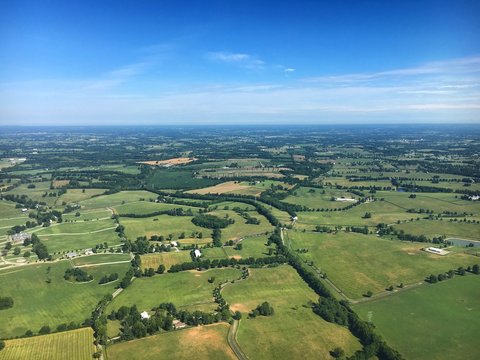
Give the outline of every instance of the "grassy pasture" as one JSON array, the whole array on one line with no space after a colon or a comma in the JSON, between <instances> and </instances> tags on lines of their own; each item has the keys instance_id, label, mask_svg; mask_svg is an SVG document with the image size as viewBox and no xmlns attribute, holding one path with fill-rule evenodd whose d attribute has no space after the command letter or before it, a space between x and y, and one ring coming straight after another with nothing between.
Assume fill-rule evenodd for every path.
<instances>
[{"instance_id":1,"label":"grassy pasture","mask_svg":"<svg viewBox=\"0 0 480 360\"><path fill-rule=\"evenodd\" d=\"M21 209L19 209L15 207L16 203L4 200L0 200L0 219L12 218L23 217L27 218L28 216L24 214L22 214Z\"/></svg>"},{"instance_id":2,"label":"grassy pasture","mask_svg":"<svg viewBox=\"0 0 480 360\"><path fill-rule=\"evenodd\" d=\"M119 214L128 214L133 213L141 215L150 213L178 208L182 208L185 210L190 209L194 212L198 212L199 208L195 207L173 204L162 203L158 203L147 201L139 201L137 202L132 202L122 205L118 205L114 207L115 211Z\"/></svg>"},{"instance_id":3,"label":"grassy pasture","mask_svg":"<svg viewBox=\"0 0 480 360\"><path fill-rule=\"evenodd\" d=\"M212 269L205 271L188 271L177 273L167 273L147 278L141 278L137 279L125 290L108 306L107 314L113 309L117 309L123 305L130 306L136 304L140 311L149 310L163 302L173 302L178 308L197 309L211 311L215 309L212 292L215 286L222 281L238 279L241 274L239 270L232 268L227 268L223 269ZM214 283L210 284L207 280L211 277L215 277Z\"/></svg>"},{"instance_id":4,"label":"grassy pasture","mask_svg":"<svg viewBox=\"0 0 480 360\"><path fill-rule=\"evenodd\" d=\"M170 251L172 252L167 252L152 254L141 255L141 264L142 270L150 268L157 270L160 264L163 264L167 270L173 265L186 262L191 262L192 260L189 251Z\"/></svg>"},{"instance_id":5,"label":"grassy pasture","mask_svg":"<svg viewBox=\"0 0 480 360\"><path fill-rule=\"evenodd\" d=\"M469 275L462 277L458 276L453 279L433 285L428 285L417 288L385 298L353 306L355 310L365 321L372 321L381 335L407 359L412 359L459 360L480 358L480 349L478 345L478 330L480 326L480 276Z\"/></svg>"},{"instance_id":6,"label":"grassy pasture","mask_svg":"<svg viewBox=\"0 0 480 360\"><path fill-rule=\"evenodd\" d=\"M242 250L235 250L234 247L224 247L225 251L229 257L239 257L243 258L254 257L264 257L268 256L268 249L270 248L274 249L275 247L272 245L268 247L264 245L267 243L267 236L264 235L260 236L250 236L246 237L240 242L242 245Z\"/></svg>"},{"instance_id":7,"label":"grassy pasture","mask_svg":"<svg viewBox=\"0 0 480 360\"><path fill-rule=\"evenodd\" d=\"M304 307L309 300L316 301L318 297L303 281L292 267L284 265L276 268L250 269L251 275L247 280L233 284L228 284L223 291L223 295L233 311L240 310L244 315L239 327L237 338L242 349L251 359L272 359L329 358L329 351L338 346L342 347L348 355L360 348L358 341L349 333L348 329L325 321L315 314L308 306ZM247 319L246 314L264 301L268 301L273 306L275 313L272 317L264 317L260 316L254 319Z\"/></svg>"},{"instance_id":8,"label":"grassy pasture","mask_svg":"<svg viewBox=\"0 0 480 360\"><path fill-rule=\"evenodd\" d=\"M90 328L82 328L74 330L46 335L20 339L7 340L5 348L0 353L0 360L26 359L45 360L61 360L65 359L74 360L87 360L92 359L92 354L97 350L93 344L93 330Z\"/></svg>"},{"instance_id":9,"label":"grassy pasture","mask_svg":"<svg viewBox=\"0 0 480 360\"><path fill-rule=\"evenodd\" d=\"M179 331L167 332L144 338L117 344L108 347L107 351L109 360L142 360L166 358L171 359L182 359L186 360L195 359L219 359L217 360L229 359L234 360L236 357L230 348L227 342L228 325L223 323L213 325L197 327L185 329Z\"/></svg>"},{"instance_id":10,"label":"grassy pasture","mask_svg":"<svg viewBox=\"0 0 480 360\"><path fill-rule=\"evenodd\" d=\"M104 195L88 199L80 202L80 205L88 209L97 208L109 207L113 207L126 203L138 201L141 199L145 199L147 200L151 198L153 199L158 198L156 194L146 191L122 191L109 195Z\"/></svg>"},{"instance_id":11,"label":"grassy pasture","mask_svg":"<svg viewBox=\"0 0 480 360\"><path fill-rule=\"evenodd\" d=\"M57 206L63 202L70 203L77 203L84 200L91 198L92 196L101 194L105 192L105 189L67 189L66 193L60 196L56 202Z\"/></svg>"},{"instance_id":12,"label":"grassy pasture","mask_svg":"<svg viewBox=\"0 0 480 360\"><path fill-rule=\"evenodd\" d=\"M282 182L273 180L263 180L258 183L246 182L229 181L205 188L187 191L187 193L208 194L210 193L215 194L222 194L226 193L246 195L253 195L258 196L264 191L269 189L273 185L281 185L285 187L291 186Z\"/></svg>"},{"instance_id":13,"label":"grassy pasture","mask_svg":"<svg viewBox=\"0 0 480 360\"><path fill-rule=\"evenodd\" d=\"M52 225L48 227L36 229L34 231L46 245L50 253L91 248L98 244L102 244L106 242L111 246L120 244L120 239L114 230L115 224L110 218L105 220L95 221L66 222L56 225Z\"/></svg>"},{"instance_id":14,"label":"grassy pasture","mask_svg":"<svg viewBox=\"0 0 480 360\"><path fill-rule=\"evenodd\" d=\"M405 233L417 235L424 235L430 238L444 235L448 237L456 237L475 240L480 240L480 224L476 224L460 222L451 222L446 219L442 220L422 220L394 225L394 229L399 230L403 230Z\"/></svg>"},{"instance_id":15,"label":"grassy pasture","mask_svg":"<svg viewBox=\"0 0 480 360\"><path fill-rule=\"evenodd\" d=\"M49 325L52 329L63 323L68 323L72 321L80 323L90 316L93 308L104 295L113 293L116 284L99 285L98 281L103 275L117 272L121 277L129 268L129 263L92 267L88 267L88 273L94 275L94 280L87 283L72 283L64 280L63 276L66 269L71 267L70 262L65 261L48 264L38 264L8 269L0 272L0 279L2 286L2 296L11 296L14 300L14 307L2 311L2 321L0 321L0 333L3 337L7 337L23 335L29 329L36 333L44 325ZM48 279L52 279L50 283L46 283Z\"/></svg>"},{"instance_id":16,"label":"grassy pasture","mask_svg":"<svg viewBox=\"0 0 480 360\"><path fill-rule=\"evenodd\" d=\"M261 222L257 225L251 224L247 224L245 219L233 211L231 210L216 210L209 213L222 218L228 215L230 218L235 220L235 223L229 225L225 228L221 229L222 233L222 241L224 242L230 240L237 240L245 236L249 235L265 233L267 231L272 231L273 229L271 225L266 218L256 212L252 211L249 212L249 215L256 218Z\"/></svg>"},{"instance_id":17,"label":"grassy pasture","mask_svg":"<svg viewBox=\"0 0 480 360\"><path fill-rule=\"evenodd\" d=\"M101 208L103 209L83 210L79 210L80 216L75 216L77 212L78 211L75 211L68 213L62 215L62 219L63 218L65 222L77 222L77 223L84 220L93 220L100 219L111 218L111 211Z\"/></svg>"},{"instance_id":18,"label":"grassy pasture","mask_svg":"<svg viewBox=\"0 0 480 360\"><path fill-rule=\"evenodd\" d=\"M203 233L204 237L209 237L212 230L199 227L193 224L190 220L194 217L188 216L178 216L160 215L158 216L143 218L126 218L124 217L120 219L121 224L125 226L125 234L129 239L133 240L140 236L145 236L149 237L153 235L162 235L167 236L172 233L176 239L183 232L187 235L197 231ZM156 221L153 219L159 219Z\"/></svg>"},{"instance_id":19,"label":"grassy pasture","mask_svg":"<svg viewBox=\"0 0 480 360\"><path fill-rule=\"evenodd\" d=\"M126 261L130 261L130 255L121 253L97 253L97 254L75 258L71 260L74 266L91 265L106 263L113 262Z\"/></svg>"},{"instance_id":20,"label":"grassy pasture","mask_svg":"<svg viewBox=\"0 0 480 360\"><path fill-rule=\"evenodd\" d=\"M331 198L333 197L337 198L341 197L358 199L357 195L344 191L340 190L327 188L323 189L312 188L306 187L301 187L295 191L297 195L292 195L283 200L288 203L295 204L312 208L342 208L352 203L350 202L332 201ZM323 190L325 192L323 195Z\"/></svg>"},{"instance_id":21,"label":"grassy pasture","mask_svg":"<svg viewBox=\"0 0 480 360\"><path fill-rule=\"evenodd\" d=\"M378 292L382 291L390 285L397 285L402 282L406 285L421 281L432 273L437 274L461 266L472 265L472 257L460 252L442 256L427 253L419 249L430 245L423 243L415 243L384 239L371 235L340 232L336 234L323 234L295 232L289 231L287 241L291 241L292 249L306 248L310 251L300 255L303 259L313 261L316 266L327 273L328 277L350 298L360 298L366 291Z\"/></svg>"}]
</instances>

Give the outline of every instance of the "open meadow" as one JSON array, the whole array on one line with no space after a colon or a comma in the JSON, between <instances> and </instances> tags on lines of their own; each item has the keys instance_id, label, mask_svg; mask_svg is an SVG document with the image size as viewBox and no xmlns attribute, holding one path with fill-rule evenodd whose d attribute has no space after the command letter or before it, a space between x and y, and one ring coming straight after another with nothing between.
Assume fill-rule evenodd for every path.
<instances>
[{"instance_id":1,"label":"open meadow","mask_svg":"<svg viewBox=\"0 0 480 360\"><path fill-rule=\"evenodd\" d=\"M222 323L206 326L189 328L171 332L162 333L157 335L122 343L112 345L107 348L108 360L152 360L163 358L184 360L199 359L204 359L233 360L237 359L227 342L228 324Z\"/></svg>"},{"instance_id":2,"label":"open meadow","mask_svg":"<svg viewBox=\"0 0 480 360\"><path fill-rule=\"evenodd\" d=\"M340 346L349 354L360 348L358 341L349 333L348 329L325 321L313 312L308 303L317 300L318 296L303 282L294 269L287 265L283 265L275 268L250 269L250 275L247 280L233 284L227 284L223 291L223 295L233 311L241 311L243 315L237 335L238 342L243 351L251 359L270 359L329 358L329 351L336 347ZM247 314L264 301L268 301L274 310L274 315L266 317L261 316L251 319L247 319Z\"/></svg>"},{"instance_id":3,"label":"open meadow","mask_svg":"<svg viewBox=\"0 0 480 360\"><path fill-rule=\"evenodd\" d=\"M64 280L65 270L71 268L70 261L62 261L54 263L40 263L0 271L0 281L2 285L2 296L11 296L14 302L14 307L2 311L0 325L0 332L3 337L11 337L23 335L28 329L37 334L42 326L47 325L54 329L60 324L74 322L79 324L91 316L92 309L104 295L113 293L116 283L99 286L98 282L103 275L117 272L121 277L129 269L129 263L89 267L87 272L95 277L93 281L84 283L75 283Z\"/></svg>"},{"instance_id":4,"label":"open meadow","mask_svg":"<svg viewBox=\"0 0 480 360\"><path fill-rule=\"evenodd\" d=\"M298 253L301 258L307 261L312 261L322 272L326 272L329 279L349 297L353 299L361 298L368 291L375 293L381 292L391 285L396 286L402 283L406 285L421 282L432 273L437 274L461 266L465 267L475 263L475 258L460 251L443 256L428 253L420 249L430 245L423 243L417 243L383 239L376 236L342 232L333 234L308 233L288 231L286 236L287 244L291 246L294 251L298 249L308 249L307 253Z\"/></svg>"},{"instance_id":5,"label":"open meadow","mask_svg":"<svg viewBox=\"0 0 480 360\"><path fill-rule=\"evenodd\" d=\"M480 357L480 349L478 345L478 330L480 326L480 276L476 275L459 276L441 283L423 286L381 299L355 305L354 309L364 320L372 322L382 336L408 359L444 360L452 360L475 359Z\"/></svg>"}]
</instances>

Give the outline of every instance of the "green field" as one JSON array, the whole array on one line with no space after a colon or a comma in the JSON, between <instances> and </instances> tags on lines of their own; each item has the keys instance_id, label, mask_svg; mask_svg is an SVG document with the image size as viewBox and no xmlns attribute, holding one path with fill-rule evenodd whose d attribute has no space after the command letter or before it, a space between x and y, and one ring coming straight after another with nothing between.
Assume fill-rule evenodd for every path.
<instances>
[{"instance_id":1,"label":"green field","mask_svg":"<svg viewBox=\"0 0 480 360\"><path fill-rule=\"evenodd\" d=\"M419 235L424 235L430 238L441 236L452 237L456 237L475 240L480 240L480 224L476 224L460 222L451 222L446 219L442 220L423 220L399 224L393 226L394 229L403 231L408 234Z\"/></svg>"},{"instance_id":2,"label":"green field","mask_svg":"<svg viewBox=\"0 0 480 360\"><path fill-rule=\"evenodd\" d=\"M120 223L125 226L125 233L128 239L134 240L138 237L143 236L151 237L153 235L162 235L166 237L170 234L174 235L175 239L178 239L178 236L184 233L188 236L193 232L202 232L205 237L210 237L211 231L212 230L199 227L195 225L191 222L192 216L179 216L160 215L156 216L143 218L129 218L123 217L120 219Z\"/></svg>"},{"instance_id":3,"label":"green field","mask_svg":"<svg viewBox=\"0 0 480 360\"><path fill-rule=\"evenodd\" d=\"M91 248L98 244L102 244L107 241L108 246L112 246L120 244L120 239L114 229L116 225L109 217L108 219L97 221L90 221L66 222L59 224L54 224L48 227L43 228L39 228L34 231L46 245L50 253L54 253Z\"/></svg>"},{"instance_id":4,"label":"green field","mask_svg":"<svg viewBox=\"0 0 480 360\"><path fill-rule=\"evenodd\" d=\"M480 276L468 275L463 277L457 276L453 279L432 285L426 285L385 298L354 306L354 310L365 320L373 322L381 335L407 359L458 360L480 358L480 348L478 344L478 330L480 326Z\"/></svg>"},{"instance_id":5,"label":"green field","mask_svg":"<svg viewBox=\"0 0 480 360\"><path fill-rule=\"evenodd\" d=\"M93 308L104 295L113 293L116 284L99 285L98 280L104 275L116 272L121 276L127 271L130 265L128 263L88 268L88 273L94 275L94 280L87 283L71 283L63 279L64 271L72 265L67 261L51 263L30 265L15 268L7 269L0 272L2 296L11 296L14 301L14 307L2 311L0 325L0 332L3 337L7 337L23 335L27 330L31 330L35 333L44 325L49 325L52 329L63 323L75 322L81 323L90 316ZM52 280L48 283L48 279Z\"/></svg>"},{"instance_id":6,"label":"green field","mask_svg":"<svg viewBox=\"0 0 480 360\"><path fill-rule=\"evenodd\" d=\"M71 260L74 266L91 265L106 263L115 262L126 261L130 261L130 255L128 254L116 253L112 254L106 253L97 254L93 255L79 257Z\"/></svg>"},{"instance_id":7,"label":"green field","mask_svg":"<svg viewBox=\"0 0 480 360\"><path fill-rule=\"evenodd\" d=\"M205 271L187 271L176 273L167 273L147 278L141 278L137 279L108 306L107 313L113 309L117 309L123 305L129 306L136 305L140 311L149 310L163 302L173 302L178 308L197 309L211 311L215 309L212 292L215 286L222 281L233 280L238 279L242 273L238 270L233 268L227 268L223 269L212 269ZM208 283L209 277L215 277L214 283Z\"/></svg>"},{"instance_id":8,"label":"green field","mask_svg":"<svg viewBox=\"0 0 480 360\"><path fill-rule=\"evenodd\" d=\"M167 332L144 338L112 345L107 348L108 360L132 360L180 359L188 360L195 359L212 359L219 360L228 359L233 360L237 359L227 343L227 339L228 325L223 323L191 328L189 328L177 331Z\"/></svg>"},{"instance_id":9,"label":"green field","mask_svg":"<svg viewBox=\"0 0 480 360\"><path fill-rule=\"evenodd\" d=\"M83 207L90 209L93 208L97 208L114 207L122 204L123 203L135 202L143 199L147 200L152 199L156 199L157 195L153 193L146 191L123 191L109 195L104 195L88 199L80 202L79 204Z\"/></svg>"},{"instance_id":10,"label":"green field","mask_svg":"<svg viewBox=\"0 0 480 360\"><path fill-rule=\"evenodd\" d=\"M268 231L272 231L273 228L266 218L254 211L247 212L252 217L257 218L261 223L257 225L251 224L247 224L245 219L233 211L231 210L214 210L216 211L210 212L210 214L223 218L227 215L231 219L233 219L236 223L228 225L225 229L221 229L222 233L222 241L224 242L230 240L238 240L244 237L249 235L262 234Z\"/></svg>"},{"instance_id":11,"label":"green field","mask_svg":"<svg viewBox=\"0 0 480 360\"><path fill-rule=\"evenodd\" d=\"M194 212L198 212L199 208L195 207L173 204L163 203L159 203L147 201L140 201L136 202L132 202L125 204L121 205L117 205L114 207L115 211L119 214L132 214L132 213L141 215L161 211L179 208L181 208L185 210L190 209Z\"/></svg>"},{"instance_id":12,"label":"green field","mask_svg":"<svg viewBox=\"0 0 480 360\"><path fill-rule=\"evenodd\" d=\"M329 279L335 283L347 296L354 299L359 298L369 290L375 293L385 290L390 285L396 286L402 282L406 285L422 281L432 273L436 274L463 266L471 265L474 261L471 256L460 252L453 252L446 256L440 256L424 252L420 249L430 244L422 243L402 242L397 240L386 240L373 235L340 232L336 234L330 234L308 233L289 231L287 241L291 241L292 250L308 248L308 253L300 254L301 258L313 262L322 271L327 273Z\"/></svg>"},{"instance_id":13,"label":"green field","mask_svg":"<svg viewBox=\"0 0 480 360\"><path fill-rule=\"evenodd\" d=\"M243 314L237 336L239 344L248 357L254 359L272 359L329 358L329 350L339 346L343 348L348 355L360 348L358 341L349 333L348 329L325 321L315 314L307 304L309 300L316 301L318 297L303 281L292 267L285 265L276 268L250 269L251 276L246 280L233 284L228 284L223 291L223 295L233 311L240 310ZM273 316L267 317L260 316L253 319L246 319L247 313L264 301L268 301L273 307L275 312Z\"/></svg>"},{"instance_id":14,"label":"green field","mask_svg":"<svg viewBox=\"0 0 480 360\"><path fill-rule=\"evenodd\" d=\"M67 192L59 197L55 205L59 205L64 202L69 203L77 203L84 200L91 198L93 196L101 194L105 192L105 189L67 189Z\"/></svg>"},{"instance_id":15,"label":"green field","mask_svg":"<svg viewBox=\"0 0 480 360\"><path fill-rule=\"evenodd\" d=\"M229 257L245 258L252 257L258 258L259 257L264 257L268 256L269 252L268 253L269 248L275 249L274 245L266 246L267 240L267 236L262 235L260 236L249 236L245 238L239 243L243 245L241 250L237 250L232 246L224 247L225 251Z\"/></svg>"},{"instance_id":16,"label":"green field","mask_svg":"<svg viewBox=\"0 0 480 360\"><path fill-rule=\"evenodd\" d=\"M73 360L90 360L96 349L93 343L93 330L90 328L83 328L74 330L46 335L20 339L7 340L5 348L0 353L0 360L19 360L24 359L47 360L62 360L66 359Z\"/></svg>"},{"instance_id":17,"label":"green field","mask_svg":"<svg viewBox=\"0 0 480 360\"><path fill-rule=\"evenodd\" d=\"M312 208L323 208L327 209L336 208L342 208L353 203L351 202L332 201L331 197L338 198L342 197L349 198L358 199L358 196L348 192L340 190L327 188L323 189L305 187L301 187L295 190L296 195L288 196L284 201L288 203L296 204Z\"/></svg>"}]
</instances>

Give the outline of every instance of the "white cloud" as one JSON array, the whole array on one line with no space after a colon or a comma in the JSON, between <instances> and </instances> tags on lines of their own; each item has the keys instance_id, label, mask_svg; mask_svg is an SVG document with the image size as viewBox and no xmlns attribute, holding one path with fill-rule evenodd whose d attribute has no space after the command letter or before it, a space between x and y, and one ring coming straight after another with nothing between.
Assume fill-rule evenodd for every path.
<instances>
[{"instance_id":1,"label":"white cloud","mask_svg":"<svg viewBox=\"0 0 480 360\"><path fill-rule=\"evenodd\" d=\"M243 53L219 52L209 52L204 56L209 60L221 63L225 63L238 66L243 68L259 70L264 68L266 64L263 60L251 55Z\"/></svg>"}]
</instances>

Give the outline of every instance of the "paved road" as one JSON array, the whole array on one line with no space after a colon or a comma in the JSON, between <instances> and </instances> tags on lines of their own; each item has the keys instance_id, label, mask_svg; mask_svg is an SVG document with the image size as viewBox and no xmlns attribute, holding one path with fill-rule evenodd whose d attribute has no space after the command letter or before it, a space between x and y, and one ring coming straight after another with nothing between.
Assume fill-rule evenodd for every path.
<instances>
[{"instance_id":1,"label":"paved road","mask_svg":"<svg viewBox=\"0 0 480 360\"><path fill-rule=\"evenodd\" d=\"M230 328L227 336L227 340L230 346L235 354L239 360L248 360L248 357L244 354L239 345L236 339L236 336L238 329L240 321L235 319L233 324Z\"/></svg>"}]
</instances>

